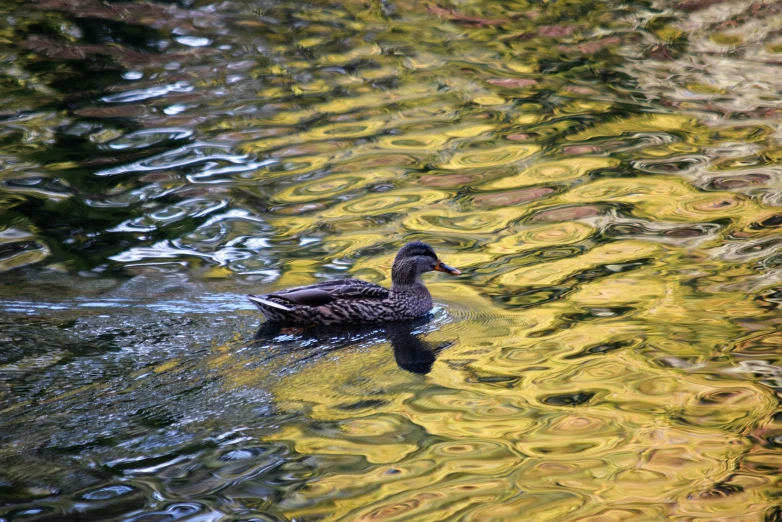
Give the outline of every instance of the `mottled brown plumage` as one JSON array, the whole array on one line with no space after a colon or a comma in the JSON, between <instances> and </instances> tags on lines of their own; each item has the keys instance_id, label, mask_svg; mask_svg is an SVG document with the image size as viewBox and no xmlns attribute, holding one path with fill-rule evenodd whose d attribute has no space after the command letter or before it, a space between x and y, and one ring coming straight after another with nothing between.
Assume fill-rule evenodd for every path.
<instances>
[{"instance_id":1,"label":"mottled brown plumage","mask_svg":"<svg viewBox=\"0 0 782 522\"><path fill-rule=\"evenodd\" d=\"M248 295L248 299L255 304L269 321L293 325L323 325L384 322L412 319L430 311L433 305L431 296L419 277L422 273L435 270L457 275L459 271L440 262L432 248L424 242L412 242L401 248L396 257L392 269L392 286L390 290L375 284L353 279L339 279L291 289L260 296Z\"/></svg>"}]
</instances>

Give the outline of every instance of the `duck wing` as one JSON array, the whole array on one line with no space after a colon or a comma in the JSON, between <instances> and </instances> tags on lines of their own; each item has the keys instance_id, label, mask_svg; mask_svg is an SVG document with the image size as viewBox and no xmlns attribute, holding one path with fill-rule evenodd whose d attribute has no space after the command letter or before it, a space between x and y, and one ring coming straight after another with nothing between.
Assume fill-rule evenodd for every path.
<instances>
[{"instance_id":1,"label":"duck wing","mask_svg":"<svg viewBox=\"0 0 782 522\"><path fill-rule=\"evenodd\" d=\"M367 299L384 299L390 296L390 291L378 285L359 280L347 279L340 279L287 290L270 294L266 297L281 299L296 305L316 307L321 306L340 300Z\"/></svg>"}]
</instances>

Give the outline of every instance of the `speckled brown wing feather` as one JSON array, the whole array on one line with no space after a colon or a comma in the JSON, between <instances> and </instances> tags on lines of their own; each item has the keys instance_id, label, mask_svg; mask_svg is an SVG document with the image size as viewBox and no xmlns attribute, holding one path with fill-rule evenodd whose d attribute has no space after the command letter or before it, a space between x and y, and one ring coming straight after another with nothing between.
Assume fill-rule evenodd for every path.
<instances>
[{"instance_id":1,"label":"speckled brown wing feather","mask_svg":"<svg viewBox=\"0 0 782 522\"><path fill-rule=\"evenodd\" d=\"M346 279L340 279L287 290L268 294L267 298L283 300L294 305L318 307L340 300L371 299L385 299L389 297L389 290L380 286L360 280Z\"/></svg>"}]
</instances>

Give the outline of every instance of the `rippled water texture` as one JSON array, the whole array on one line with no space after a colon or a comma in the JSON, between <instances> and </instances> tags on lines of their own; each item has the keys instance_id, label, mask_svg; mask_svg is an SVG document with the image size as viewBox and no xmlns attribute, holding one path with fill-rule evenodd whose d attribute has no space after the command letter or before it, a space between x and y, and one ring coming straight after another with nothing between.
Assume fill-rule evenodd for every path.
<instances>
[{"instance_id":1,"label":"rippled water texture","mask_svg":"<svg viewBox=\"0 0 782 522\"><path fill-rule=\"evenodd\" d=\"M782 286L782 4L734 0L483 2L195 0L4 0L0 4L0 521L76 520L455 521L781 520ZM432 315L412 324L326 331L258 329L259 317L242 295L340 277L357 277L388 285L394 251L409 240L427 240L463 276L426 275L437 305Z\"/></svg>"}]
</instances>

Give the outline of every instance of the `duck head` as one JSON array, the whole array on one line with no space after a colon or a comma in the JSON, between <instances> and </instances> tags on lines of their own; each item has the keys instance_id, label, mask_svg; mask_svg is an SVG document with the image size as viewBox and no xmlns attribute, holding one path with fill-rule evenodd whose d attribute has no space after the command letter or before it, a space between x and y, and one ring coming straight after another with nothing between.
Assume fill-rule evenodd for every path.
<instances>
[{"instance_id":1,"label":"duck head","mask_svg":"<svg viewBox=\"0 0 782 522\"><path fill-rule=\"evenodd\" d=\"M411 242L402 247L397 254L394 261L392 269L392 282L394 286L407 286L419 283L421 274L431 271L439 271L455 275L461 274L460 271L441 262L431 246L422 242Z\"/></svg>"}]
</instances>

